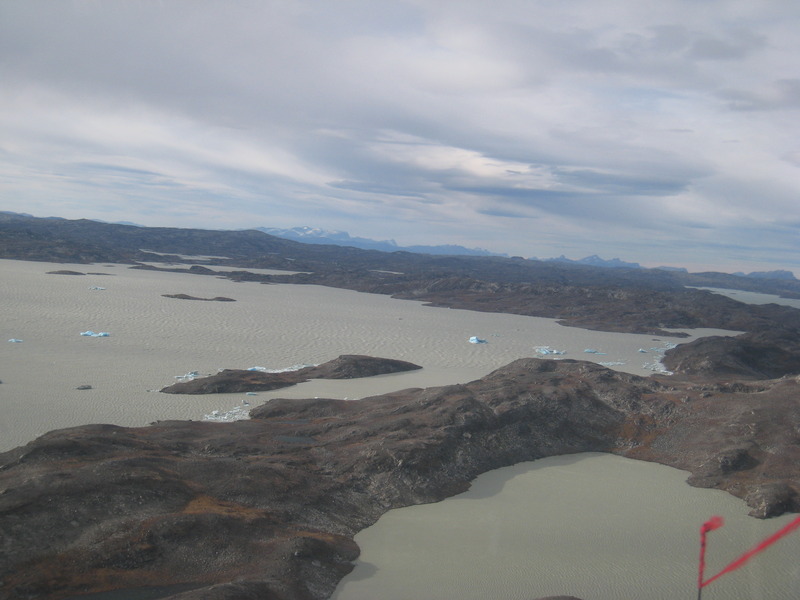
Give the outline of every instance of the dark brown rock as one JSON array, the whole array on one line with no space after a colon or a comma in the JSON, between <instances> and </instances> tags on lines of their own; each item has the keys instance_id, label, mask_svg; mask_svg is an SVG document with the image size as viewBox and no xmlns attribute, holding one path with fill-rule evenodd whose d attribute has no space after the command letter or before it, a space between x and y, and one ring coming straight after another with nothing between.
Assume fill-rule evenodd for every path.
<instances>
[{"instance_id":1,"label":"dark brown rock","mask_svg":"<svg viewBox=\"0 0 800 600\"><path fill-rule=\"evenodd\" d=\"M191 300L205 301L228 302L235 302L235 299L230 298L226 297L202 298L180 293L181 294L162 294L162 297L178 299Z\"/></svg>"},{"instance_id":2,"label":"dark brown rock","mask_svg":"<svg viewBox=\"0 0 800 600\"><path fill-rule=\"evenodd\" d=\"M800 373L800 331L796 329L775 328L743 334L735 337L714 336L702 338L667 351L662 362L667 369L679 373L718 378L732 378L772 379L787 375Z\"/></svg>"},{"instance_id":3,"label":"dark brown rock","mask_svg":"<svg viewBox=\"0 0 800 600\"><path fill-rule=\"evenodd\" d=\"M690 470L697 485L721 488L745 499L759 517L797 509L800 486L800 384L793 378L759 382L756 392L747 384L725 392L695 381L636 377L580 361L522 359L469 384L406 390L362 400L274 400L252 411L252 420L232 423L164 422L141 428L94 425L51 432L22 447L0 455L0 597L39 596L54 600L102 590L185 585L181 600L268 598L302 600L327 598L359 552L351 537L390 508L442 499L466 489L475 476L490 469L551 455L588 451L607 451Z\"/></svg>"},{"instance_id":4,"label":"dark brown rock","mask_svg":"<svg viewBox=\"0 0 800 600\"><path fill-rule=\"evenodd\" d=\"M323 364L280 373L270 373L259 371L226 369L214 375L177 383L162 389L161 392L188 394L231 393L254 391L268 391L287 387L313 379L348 379L374 376L420 369L421 367L412 363L393 359L379 358L360 355L342 355L336 359Z\"/></svg>"},{"instance_id":5,"label":"dark brown rock","mask_svg":"<svg viewBox=\"0 0 800 600\"><path fill-rule=\"evenodd\" d=\"M80 276L87 275L84 273L71 270L58 270L54 271L50 271L45 274L71 275L76 276Z\"/></svg>"}]
</instances>

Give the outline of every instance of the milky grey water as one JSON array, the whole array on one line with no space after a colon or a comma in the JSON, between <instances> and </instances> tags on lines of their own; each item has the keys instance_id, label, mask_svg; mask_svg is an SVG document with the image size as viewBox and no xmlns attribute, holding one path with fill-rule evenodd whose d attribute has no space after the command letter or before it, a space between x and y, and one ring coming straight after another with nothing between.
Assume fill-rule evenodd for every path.
<instances>
[{"instance_id":1,"label":"milky grey water","mask_svg":"<svg viewBox=\"0 0 800 600\"><path fill-rule=\"evenodd\" d=\"M723 566L792 519L794 515L763 521L748 517L746 504L722 491L694 489L685 483L688 473L660 465L605 454L589 453L550 458L489 472L476 479L468 492L438 503L393 510L355 537L363 553L354 571L338 586L334 600L423 600L479 599L528 600L548 595L569 594L588 600L646 599L651 600L695 599L700 525L712 515L724 516L726 526L709 534L707 576L717 573ZM794 600L800 596L800 533L795 532L756 557L742 569L724 576L704 589L703 600Z\"/></svg>"},{"instance_id":2,"label":"milky grey water","mask_svg":"<svg viewBox=\"0 0 800 600\"><path fill-rule=\"evenodd\" d=\"M713 292L747 304L768 304L772 303L800 309L800 299L784 298L776 295L745 291L719 288L705 287L700 287L696 289L703 289Z\"/></svg>"},{"instance_id":3,"label":"milky grey water","mask_svg":"<svg viewBox=\"0 0 800 600\"><path fill-rule=\"evenodd\" d=\"M686 339L602 332L560 326L552 319L428 307L419 302L317 286L244 284L211 276L137 270L124 265L73 265L0 260L0 359L0 452L54 429L92 423L141 426L160 419L245 418L250 407L277 397L304 398L318 396L355 399L411 387L426 387L469 382L520 357L539 356L545 347L565 354L545 355L550 358L574 358L612 365L615 369L646 375L661 367L659 360L668 344L689 341L699 336L732 333L715 330L692 330ZM190 371L208 376L223 368L285 368L328 361L342 354L362 354L411 361L424 367L416 371L364 379L308 382L292 388L250 396L239 394L182 395L157 392ZM176 292L203 298L230 297L236 302L197 302L162 297ZM83 276L53 275L47 272L66 269L88 274ZM79 335L88 330L110 333L108 337L96 338ZM485 344L468 343L472 335L487 340Z\"/></svg>"}]
</instances>

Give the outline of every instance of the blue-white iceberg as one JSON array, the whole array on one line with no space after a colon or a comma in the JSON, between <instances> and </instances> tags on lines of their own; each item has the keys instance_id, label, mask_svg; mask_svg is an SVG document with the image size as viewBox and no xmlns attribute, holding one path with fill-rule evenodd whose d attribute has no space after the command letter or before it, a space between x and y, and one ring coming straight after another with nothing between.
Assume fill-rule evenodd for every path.
<instances>
[{"instance_id":1,"label":"blue-white iceberg","mask_svg":"<svg viewBox=\"0 0 800 600\"><path fill-rule=\"evenodd\" d=\"M535 348L536 353L543 356L556 355L562 355L566 354L566 351L554 349L548 346L540 346Z\"/></svg>"}]
</instances>

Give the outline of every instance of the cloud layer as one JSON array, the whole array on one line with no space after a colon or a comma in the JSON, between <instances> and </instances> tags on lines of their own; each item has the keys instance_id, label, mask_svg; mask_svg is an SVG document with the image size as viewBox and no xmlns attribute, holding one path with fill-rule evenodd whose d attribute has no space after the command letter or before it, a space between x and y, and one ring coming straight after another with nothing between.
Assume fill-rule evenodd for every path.
<instances>
[{"instance_id":1,"label":"cloud layer","mask_svg":"<svg viewBox=\"0 0 800 600\"><path fill-rule=\"evenodd\" d=\"M800 62L800 8L778 0L666 0L646 3L621 0L381 1L244 1L177 0L170 2L5 0L0 11L0 209L47 215L132 221L147 225L228 228L311 225L409 244L453 243L527 256L618 256L653 266L663 264L723 270L800 269L798 234L800 227Z\"/></svg>"}]
</instances>

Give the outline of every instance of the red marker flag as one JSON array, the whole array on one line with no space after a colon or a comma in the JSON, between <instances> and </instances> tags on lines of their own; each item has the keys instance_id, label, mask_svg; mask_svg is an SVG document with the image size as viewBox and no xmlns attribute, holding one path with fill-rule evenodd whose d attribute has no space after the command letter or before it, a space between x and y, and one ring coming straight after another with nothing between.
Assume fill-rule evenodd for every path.
<instances>
[{"instance_id":1,"label":"red marker flag","mask_svg":"<svg viewBox=\"0 0 800 600\"><path fill-rule=\"evenodd\" d=\"M719 528L724 525L724 521L722 517L714 516L702 525L700 531L700 553L699 562L698 585L698 591L705 585L703 581L705 566L706 540L706 536L708 532Z\"/></svg>"},{"instance_id":2,"label":"red marker flag","mask_svg":"<svg viewBox=\"0 0 800 600\"><path fill-rule=\"evenodd\" d=\"M723 518L715 516L701 526L701 547L699 564L698 587L698 598L700 598L702 588L708 585L723 575L733 571L741 567L753 557L783 537L800 527L800 517L798 517L770 536L766 538L750 550L746 552L729 564L718 573L712 577L704 581L706 538L707 532L717 529L724 524Z\"/></svg>"}]
</instances>

